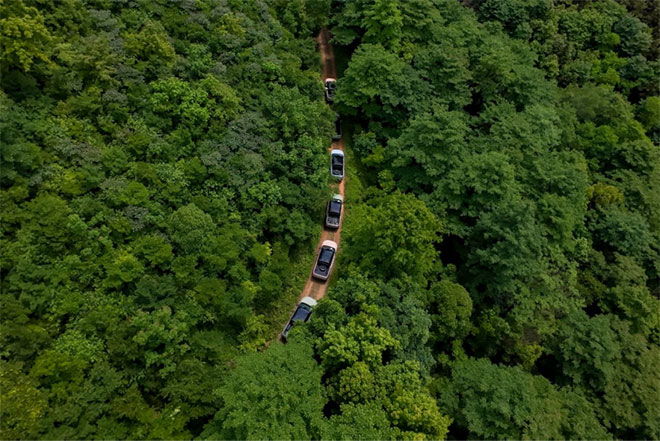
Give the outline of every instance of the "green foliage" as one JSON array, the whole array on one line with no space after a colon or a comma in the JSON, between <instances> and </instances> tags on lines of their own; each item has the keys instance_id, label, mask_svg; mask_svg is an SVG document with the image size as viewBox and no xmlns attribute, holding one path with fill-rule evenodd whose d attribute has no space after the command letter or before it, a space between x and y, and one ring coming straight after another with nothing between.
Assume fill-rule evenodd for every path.
<instances>
[{"instance_id":1,"label":"green foliage","mask_svg":"<svg viewBox=\"0 0 660 441\"><path fill-rule=\"evenodd\" d=\"M369 315L378 311L376 306L364 306L365 311L350 317L344 326L336 330L334 323L341 322L342 312L332 313L329 308L319 307L320 320L330 322L316 343L317 352L321 358L321 364L329 375L327 390L332 401L340 405L341 411L330 418L330 436L346 437L349 433L361 440L376 432L387 438L397 437L428 439L444 439L451 420L439 412L436 402L424 386L419 363L411 361L385 364L383 356L399 346L399 342L393 338L388 330L379 326L377 320ZM357 412L367 419L352 430L342 424L356 417ZM319 324L312 324L312 330L318 332ZM339 426L334 426L332 422L338 422ZM401 359L406 358L405 352Z\"/></svg>"},{"instance_id":2,"label":"green foliage","mask_svg":"<svg viewBox=\"0 0 660 441\"><path fill-rule=\"evenodd\" d=\"M0 177L0 278L2 393L2 437L40 439L173 439L198 437L224 401L209 391L222 387L229 362L240 353L261 350L274 334L269 317L291 299L293 264L307 253L327 197L327 147L335 114L324 104L313 38L330 4L322 1L275 5L276 1L218 2L120 2L65 0L55 2L10 0L1 4ZM300 17L303 22L298 30L289 30Z\"/></svg>"},{"instance_id":3,"label":"green foliage","mask_svg":"<svg viewBox=\"0 0 660 441\"><path fill-rule=\"evenodd\" d=\"M445 108L441 107L412 119L409 126L402 132L401 136L388 143L386 156L392 159L392 165L398 179L398 185L411 190L422 190L430 188L437 182L437 178L442 176L458 165L462 151L466 149L466 137L469 129L463 113L456 111L449 111Z\"/></svg>"},{"instance_id":4,"label":"green foliage","mask_svg":"<svg viewBox=\"0 0 660 441\"><path fill-rule=\"evenodd\" d=\"M649 55L649 50L652 40L650 22L644 17L639 18L627 12L623 6L612 0L601 0L593 2L568 2L564 5L553 6L546 1L522 2L515 0L487 0L478 6L478 15L485 20L492 20L502 24L511 37L530 42L539 54L538 65L546 70L549 77L556 77L564 86L573 83L584 84L591 81L618 87L626 94L633 92L645 96L657 94L658 88L652 77L657 75L658 66ZM630 9L638 7L642 2L633 5L629 4Z\"/></svg>"},{"instance_id":5,"label":"green foliage","mask_svg":"<svg viewBox=\"0 0 660 441\"><path fill-rule=\"evenodd\" d=\"M364 16L361 25L365 30L363 37L363 42L379 43L389 49L397 49L400 43L403 21L398 0L376 0L363 11Z\"/></svg>"},{"instance_id":6,"label":"green foliage","mask_svg":"<svg viewBox=\"0 0 660 441\"><path fill-rule=\"evenodd\" d=\"M33 64L41 62L47 66L51 63L50 58L53 48L53 36L45 23L44 17L37 8L27 5L21 0L8 0L1 5L0 29L2 30L0 39L2 72L6 74L11 68L16 68L26 72L30 71Z\"/></svg>"},{"instance_id":7,"label":"green foliage","mask_svg":"<svg viewBox=\"0 0 660 441\"><path fill-rule=\"evenodd\" d=\"M23 374L21 364L11 363L2 360L0 364L0 383L2 391L0 398L0 411L2 416L0 424L0 432L2 437L8 439L16 439L26 436L33 436L37 428L37 423L46 411L47 401L43 393L37 388L38 384L35 378Z\"/></svg>"},{"instance_id":8,"label":"green foliage","mask_svg":"<svg viewBox=\"0 0 660 441\"><path fill-rule=\"evenodd\" d=\"M660 143L660 97L655 96L653 97L649 97L642 102L637 112L637 118L643 125L650 139L656 144Z\"/></svg>"},{"instance_id":9,"label":"green foliage","mask_svg":"<svg viewBox=\"0 0 660 441\"><path fill-rule=\"evenodd\" d=\"M428 209L425 205L411 196L399 192L384 196L352 209L351 218L347 221L345 229L347 248L343 255L346 262L353 263L360 269L394 276L406 274L412 277L420 277L427 274L433 266L436 255L434 244L438 243L442 224Z\"/></svg>"},{"instance_id":10,"label":"green foliage","mask_svg":"<svg viewBox=\"0 0 660 441\"><path fill-rule=\"evenodd\" d=\"M168 221L169 231L171 238L180 248L185 253L193 253L200 250L203 246L207 235L213 231L214 223L211 216L201 210L193 204L189 204L173 212Z\"/></svg>"},{"instance_id":11,"label":"green foliage","mask_svg":"<svg viewBox=\"0 0 660 441\"><path fill-rule=\"evenodd\" d=\"M237 358L235 362L235 368L226 379L222 387L212 392L222 399L223 404L213 420L206 428L201 437L211 439L253 439L257 438L280 439L318 439L324 426L323 411L325 399L321 381L321 370L312 357L312 348L309 343L293 342L286 345L274 344L263 353L248 354Z\"/></svg>"},{"instance_id":12,"label":"green foliage","mask_svg":"<svg viewBox=\"0 0 660 441\"><path fill-rule=\"evenodd\" d=\"M163 61L167 62L175 57L175 51L168 39L166 31L160 23L148 19L141 27L138 32L128 32L123 35L125 42L125 47L129 54L138 59L155 60Z\"/></svg>"},{"instance_id":13,"label":"green foliage","mask_svg":"<svg viewBox=\"0 0 660 441\"><path fill-rule=\"evenodd\" d=\"M334 302L322 307L310 329L320 337L328 330L342 329L356 317L370 315L403 346L387 350L393 359L417 362L422 376L434 375L433 390L443 410L455 420L448 435L454 438L570 438L656 438L656 379L649 369L659 341L657 288L660 278L660 166L657 115L657 26L649 19L656 6L628 1L561 2L508 0L375 2L334 1L333 40L350 59L338 85L336 109L350 121L351 145L363 179L365 201L351 207L343 234L340 279L330 294ZM375 365L354 356L339 366L326 364L331 402L341 411L349 402L367 406L377 401L380 374ZM364 430L378 430L378 412L360 408L371 423ZM425 227L442 223L442 230Z\"/></svg>"},{"instance_id":14,"label":"green foliage","mask_svg":"<svg viewBox=\"0 0 660 441\"><path fill-rule=\"evenodd\" d=\"M361 362L368 366L376 366L382 363L382 353L387 349L396 347L398 343L387 330L377 326L376 320L363 313L351 318L347 325L339 330L331 328L327 330L318 345L318 350L322 358L322 365L327 369L340 369L352 365L357 362Z\"/></svg>"},{"instance_id":15,"label":"green foliage","mask_svg":"<svg viewBox=\"0 0 660 441\"><path fill-rule=\"evenodd\" d=\"M453 408L457 415L456 424L464 430L468 431L470 437L501 439L513 438L518 439L575 439L579 438L598 439L608 438L606 432L589 408L577 418L569 415L569 409L574 409L580 406L579 398L567 393L561 393L545 378L528 374L518 368L511 368L494 365L484 359L470 359L456 363L453 368L450 387L442 393L446 404ZM574 425L572 419L579 421L579 425Z\"/></svg>"},{"instance_id":16,"label":"green foliage","mask_svg":"<svg viewBox=\"0 0 660 441\"><path fill-rule=\"evenodd\" d=\"M648 1L446 0L277 0L170 2L46 1L6 0L1 4L0 219L0 433L7 439L250 439L465 439L654 439L660 437L660 379L657 373L660 337L660 179L657 6ZM292 264L310 249L327 196L327 149L335 114L323 101L313 37L328 23L340 68L335 109L343 116L354 175L346 183L360 186L360 201L348 201L337 278L305 327L296 327L287 346L272 341L271 316L292 298Z\"/></svg>"},{"instance_id":17,"label":"green foliage","mask_svg":"<svg viewBox=\"0 0 660 441\"><path fill-rule=\"evenodd\" d=\"M366 44L360 46L353 56L350 65L341 80L336 99L338 109L343 113L364 115L366 119L384 119L391 122L396 121L404 117L408 108L414 105L414 90L416 83L416 75L406 62L393 53L378 44Z\"/></svg>"},{"instance_id":18,"label":"green foliage","mask_svg":"<svg viewBox=\"0 0 660 441\"><path fill-rule=\"evenodd\" d=\"M391 428L387 414L375 404L344 404L341 408L341 413L332 416L329 421L327 431L324 438L328 439L345 440L362 440L379 439L383 440L396 439L400 439L400 431Z\"/></svg>"},{"instance_id":19,"label":"green foliage","mask_svg":"<svg viewBox=\"0 0 660 441\"><path fill-rule=\"evenodd\" d=\"M649 345L641 335L631 333L629 324L611 315L599 315L589 319L582 311L567 317L562 323L561 331L558 336L556 354L564 377L574 386L584 388L591 398L600 402L597 412L606 427L610 428L618 436L624 436L622 428L629 428L649 438L657 437L659 428L658 399L660 395L660 377L654 367L660 355L657 345Z\"/></svg>"},{"instance_id":20,"label":"green foliage","mask_svg":"<svg viewBox=\"0 0 660 441\"><path fill-rule=\"evenodd\" d=\"M398 279L374 281L354 270L349 270L330 291L331 300L322 300L316 308L312 319L307 327L316 338L316 352L324 368L331 413L328 437L367 439L375 434L388 439L444 439L451 419L439 412L438 406L426 387L426 374L432 362L426 343L429 338L430 319L422 307L422 289L413 281L403 281ZM347 423L361 415L365 420L350 427Z\"/></svg>"},{"instance_id":21,"label":"green foliage","mask_svg":"<svg viewBox=\"0 0 660 441\"><path fill-rule=\"evenodd\" d=\"M240 100L231 87L224 83L214 76L208 76L194 85L174 77L156 81L152 85L153 92L150 98L154 111L169 117L170 125L175 127L181 124L192 130L198 131L205 128L212 117L215 124L224 125L236 116L240 107Z\"/></svg>"},{"instance_id":22,"label":"green foliage","mask_svg":"<svg viewBox=\"0 0 660 441\"><path fill-rule=\"evenodd\" d=\"M471 329L471 323L470 318L472 311L472 301L467 291L460 285L448 280L443 280L433 285L426 293L425 306L431 315L432 325L431 329L434 341L441 342L463 339L468 335Z\"/></svg>"}]
</instances>

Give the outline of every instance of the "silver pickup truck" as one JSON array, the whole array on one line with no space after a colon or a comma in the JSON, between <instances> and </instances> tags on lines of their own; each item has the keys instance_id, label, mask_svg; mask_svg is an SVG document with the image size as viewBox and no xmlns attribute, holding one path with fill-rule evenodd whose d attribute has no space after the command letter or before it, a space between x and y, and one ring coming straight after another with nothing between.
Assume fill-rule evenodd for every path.
<instances>
[{"instance_id":1,"label":"silver pickup truck","mask_svg":"<svg viewBox=\"0 0 660 441\"><path fill-rule=\"evenodd\" d=\"M335 178L340 181L344 178L345 159L344 152L338 149L333 149L331 152L331 175Z\"/></svg>"},{"instance_id":2,"label":"silver pickup truck","mask_svg":"<svg viewBox=\"0 0 660 441\"><path fill-rule=\"evenodd\" d=\"M337 248L337 244L333 241L329 240L325 240L322 244L316 263L313 270L312 276L320 280L327 280L331 273L334 264Z\"/></svg>"}]
</instances>

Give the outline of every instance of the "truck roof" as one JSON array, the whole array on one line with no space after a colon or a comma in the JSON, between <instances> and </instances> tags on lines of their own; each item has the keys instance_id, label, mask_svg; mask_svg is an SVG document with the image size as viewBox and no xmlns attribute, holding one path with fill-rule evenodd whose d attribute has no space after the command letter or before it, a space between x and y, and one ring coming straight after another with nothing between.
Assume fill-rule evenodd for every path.
<instances>
[{"instance_id":1,"label":"truck roof","mask_svg":"<svg viewBox=\"0 0 660 441\"><path fill-rule=\"evenodd\" d=\"M308 296L306 296L299 302L309 306L312 307L316 306L317 302L316 300Z\"/></svg>"},{"instance_id":2,"label":"truck roof","mask_svg":"<svg viewBox=\"0 0 660 441\"><path fill-rule=\"evenodd\" d=\"M336 250L337 248L337 244L333 241L329 240L325 240L322 244L322 247L327 246L331 247Z\"/></svg>"}]
</instances>

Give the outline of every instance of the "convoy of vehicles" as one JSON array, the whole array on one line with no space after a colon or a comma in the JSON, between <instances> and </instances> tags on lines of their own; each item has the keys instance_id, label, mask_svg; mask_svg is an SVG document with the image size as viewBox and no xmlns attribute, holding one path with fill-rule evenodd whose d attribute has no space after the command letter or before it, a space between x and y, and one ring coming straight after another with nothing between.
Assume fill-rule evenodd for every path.
<instances>
[{"instance_id":1,"label":"convoy of vehicles","mask_svg":"<svg viewBox=\"0 0 660 441\"><path fill-rule=\"evenodd\" d=\"M296 322L307 322L311 316L313 307L317 304L316 300L310 297L304 297L300 302L288 322L281 334L283 340L286 340L289 332Z\"/></svg>"},{"instance_id":2,"label":"convoy of vehicles","mask_svg":"<svg viewBox=\"0 0 660 441\"><path fill-rule=\"evenodd\" d=\"M336 242L326 239L322 244L312 272L312 277L322 281L328 280L334 264L338 246ZM306 296L300 301L281 334L282 340L286 341L288 334L296 322L307 322L311 316L313 308L317 305L316 299ZM339 194L335 194L327 204L325 222L325 227L331 229L338 229L341 222L343 203L343 197ZM344 176L345 160L344 151L334 148L331 152L331 174L335 179L342 180ZM325 90L325 98L328 103L333 103L336 91L336 79L329 78L324 82ZM341 122L338 116L335 122L335 133L332 138L333 142L342 138Z\"/></svg>"},{"instance_id":3,"label":"convoy of vehicles","mask_svg":"<svg viewBox=\"0 0 660 441\"><path fill-rule=\"evenodd\" d=\"M337 249L337 245L334 241L326 240L322 244L317 259L316 263L312 272L313 277L324 281L328 279L334 264Z\"/></svg>"}]
</instances>

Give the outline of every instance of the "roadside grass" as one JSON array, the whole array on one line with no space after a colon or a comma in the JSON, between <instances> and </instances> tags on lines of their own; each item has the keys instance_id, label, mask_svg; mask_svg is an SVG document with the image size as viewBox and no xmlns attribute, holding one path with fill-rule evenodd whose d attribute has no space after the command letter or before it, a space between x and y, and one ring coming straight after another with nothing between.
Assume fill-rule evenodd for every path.
<instances>
[{"instance_id":1,"label":"roadside grass","mask_svg":"<svg viewBox=\"0 0 660 441\"><path fill-rule=\"evenodd\" d=\"M285 324L296 305L298 298L303 290L308 279L309 273L314 261L316 252L316 246L321 237L322 229L320 223L315 229L313 237L303 249L299 250L295 258L289 277L289 286L281 297L274 302L265 314L264 324L268 327L267 335L274 339L282 330L283 325Z\"/></svg>"}]
</instances>

